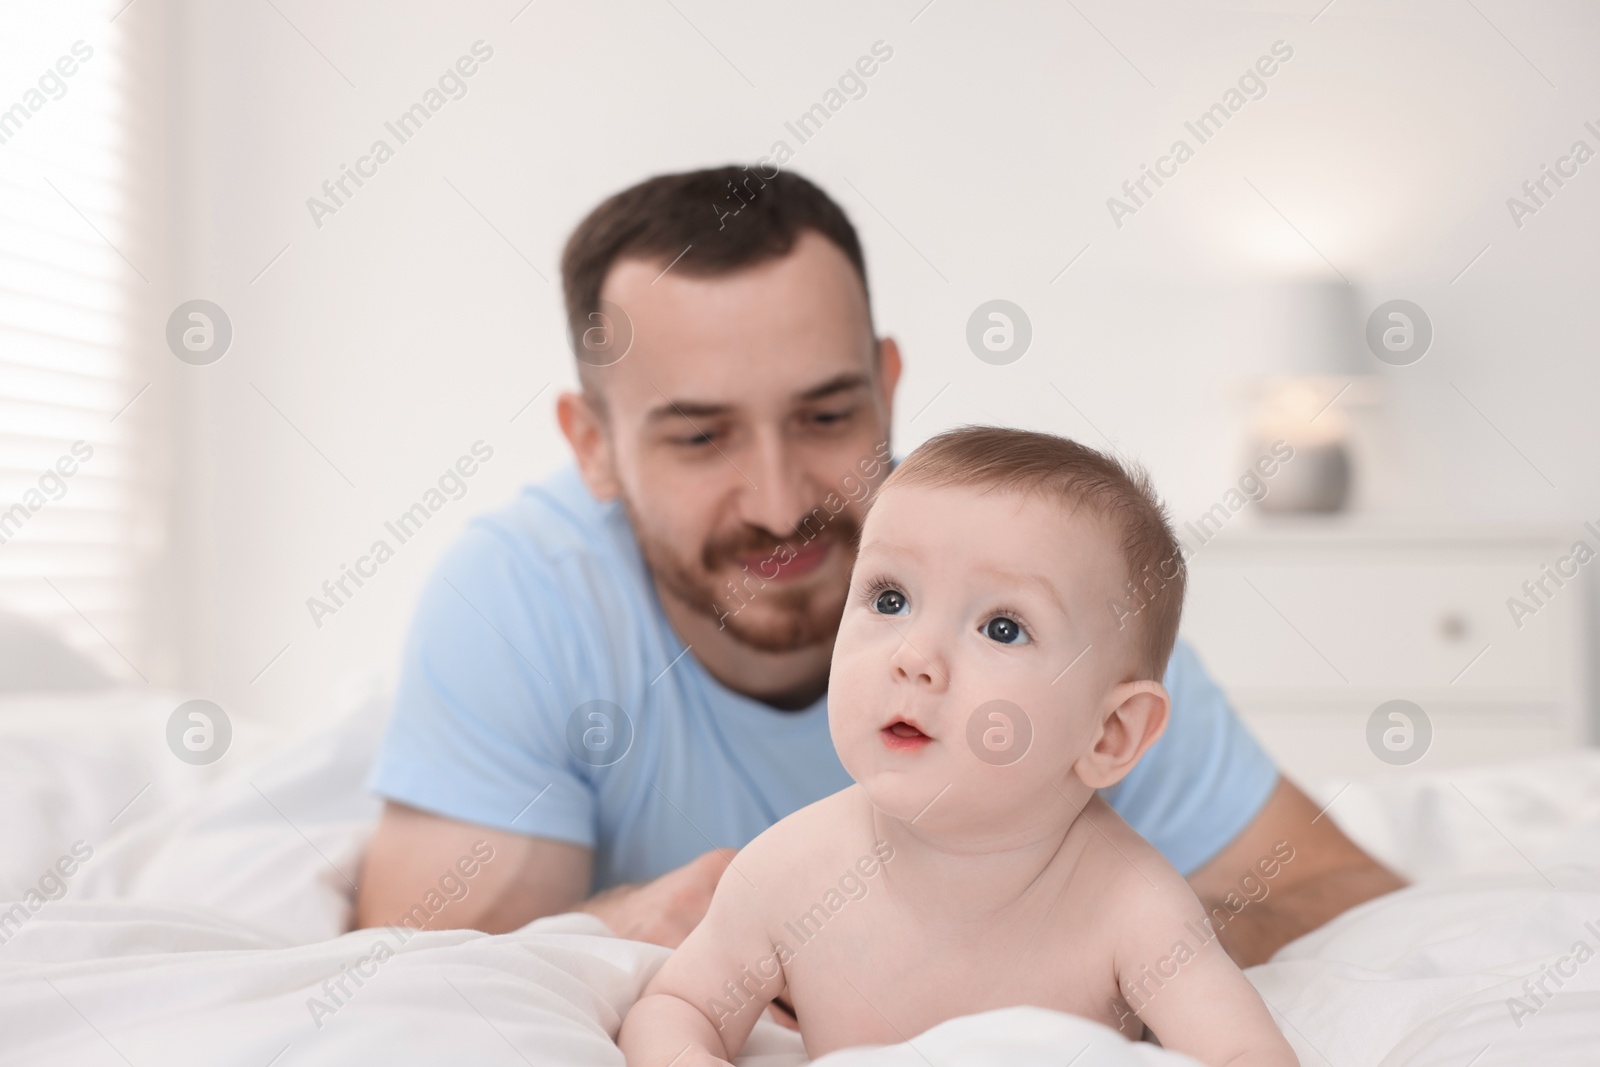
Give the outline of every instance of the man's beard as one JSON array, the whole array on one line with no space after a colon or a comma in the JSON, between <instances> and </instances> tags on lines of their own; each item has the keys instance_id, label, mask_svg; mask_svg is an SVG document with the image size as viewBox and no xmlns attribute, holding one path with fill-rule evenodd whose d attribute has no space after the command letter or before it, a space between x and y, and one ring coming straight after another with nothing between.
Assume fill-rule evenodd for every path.
<instances>
[{"instance_id":1,"label":"man's beard","mask_svg":"<svg viewBox=\"0 0 1600 1067\"><path fill-rule=\"evenodd\" d=\"M777 550L786 542L793 550L824 542L831 543L830 554L844 552L852 559L859 545L860 523L846 508L821 525L813 523L809 542L804 532L780 540L761 529L745 526L739 533L714 539L705 545L695 566L684 561L668 543L653 538L624 493L620 497L646 563L656 580L670 593L693 610L717 621L737 642L766 653L787 653L829 642L837 636L848 591L848 582L836 586L815 584L803 589L787 589L769 580L762 570L770 571L785 559ZM730 589L725 578L721 589L713 575L730 566L739 569ZM763 565L744 572L741 557L760 554ZM742 610L750 604L759 604L762 612ZM829 558L823 566L837 565Z\"/></svg>"}]
</instances>

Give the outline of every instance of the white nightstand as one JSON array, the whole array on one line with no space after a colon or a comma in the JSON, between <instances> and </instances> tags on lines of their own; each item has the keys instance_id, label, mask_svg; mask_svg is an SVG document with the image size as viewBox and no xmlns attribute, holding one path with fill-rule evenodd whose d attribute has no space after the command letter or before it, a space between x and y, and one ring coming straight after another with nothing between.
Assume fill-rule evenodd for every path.
<instances>
[{"instance_id":1,"label":"white nightstand","mask_svg":"<svg viewBox=\"0 0 1600 1067\"><path fill-rule=\"evenodd\" d=\"M1600 573L1600 558L1589 561L1559 588L1547 578L1548 598L1517 627L1506 603L1513 596L1534 607L1522 584L1539 579L1581 539L1600 554L1600 537L1583 528L1494 528L1379 522L1365 517L1283 518L1245 513L1235 518L1192 556L1182 630L1239 712L1288 775L1307 785L1367 775L1504 761L1593 743L1595 718L1591 705L1595 573ZM1427 753L1408 767L1383 762L1368 745L1368 720L1379 705L1394 698L1412 701L1424 710L1433 729Z\"/></svg>"}]
</instances>

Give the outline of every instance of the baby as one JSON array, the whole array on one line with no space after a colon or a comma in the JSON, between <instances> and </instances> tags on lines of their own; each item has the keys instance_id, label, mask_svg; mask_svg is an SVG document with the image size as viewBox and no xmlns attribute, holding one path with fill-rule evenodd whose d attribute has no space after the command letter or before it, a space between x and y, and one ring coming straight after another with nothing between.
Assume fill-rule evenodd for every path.
<instances>
[{"instance_id":1,"label":"baby","mask_svg":"<svg viewBox=\"0 0 1600 1067\"><path fill-rule=\"evenodd\" d=\"M1146 477L1091 449L1052 435L971 426L942 434L916 449L879 488L866 519L831 664L828 723L840 760L857 784L788 816L743 848L721 878L706 917L661 968L624 1021L618 1041L632 1067L722 1064L738 1053L768 1003L781 996L792 1006L809 1057L849 1046L903 1042L952 1017L1015 1005L1034 1005L1096 1020L1137 1039L1148 1026L1162 1045L1210 1064L1297 1064L1255 989L1206 930L1207 915L1182 876L1095 793L1122 779L1164 731L1170 704L1161 680L1176 636L1185 580L1182 556Z\"/></svg>"}]
</instances>

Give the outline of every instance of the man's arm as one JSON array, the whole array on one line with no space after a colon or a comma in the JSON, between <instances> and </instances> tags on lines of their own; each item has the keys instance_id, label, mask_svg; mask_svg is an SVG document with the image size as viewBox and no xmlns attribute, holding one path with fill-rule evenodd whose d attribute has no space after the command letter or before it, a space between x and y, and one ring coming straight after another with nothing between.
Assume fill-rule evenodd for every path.
<instances>
[{"instance_id":1,"label":"man's arm","mask_svg":"<svg viewBox=\"0 0 1600 1067\"><path fill-rule=\"evenodd\" d=\"M580 845L484 827L443 817L391 801L387 803L364 860L357 900L356 926L396 925L409 915L430 929L475 929L490 933L509 932L547 915L581 910L598 916L619 936L675 948L703 917L733 850L712 851L646 884L615 887L586 900L593 869L593 850Z\"/></svg>"},{"instance_id":2,"label":"man's arm","mask_svg":"<svg viewBox=\"0 0 1600 1067\"><path fill-rule=\"evenodd\" d=\"M429 929L476 929L491 933L512 931L539 917L574 910L590 888L592 850L579 845L460 822L390 801L370 842L359 881L356 916L357 927L397 924L420 905ZM464 857L473 857L476 843L485 841L493 856L469 879L462 878L456 862ZM464 883L467 893L454 900L439 885L445 875L455 876L448 884ZM442 909L432 913L427 904L443 901Z\"/></svg>"},{"instance_id":3,"label":"man's arm","mask_svg":"<svg viewBox=\"0 0 1600 1067\"><path fill-rule=\"evenodd\" d=\"M1295 785L1280 776L1277 786L1258 815L1231 843L1190 877L1190 884L1220 931L1218 940L1241 968L1265 962L1283 945L1318 927L1351 907L1408 884L1362 851ZM1280 842L1293 849L1293 860L1282 864ZM1230 915L1225 924L1215 918L1218 914ZM1276 868L1276 874L1267 877L1264 870Z\"/></svg>"}]
</instances>

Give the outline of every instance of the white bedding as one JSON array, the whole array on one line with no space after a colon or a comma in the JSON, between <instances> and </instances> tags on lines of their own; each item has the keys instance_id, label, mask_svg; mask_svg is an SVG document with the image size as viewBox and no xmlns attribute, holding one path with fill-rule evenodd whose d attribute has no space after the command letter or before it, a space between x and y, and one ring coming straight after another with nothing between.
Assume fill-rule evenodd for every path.
<instances>
[{"instance_id":1,"label":"white bedding","mask_svg":"<svg viewBox=\"0 0 1600 1067\"><path fill-rule=\"evenodd\" d=\"M401 945L392 930L345 933L362 849L379 807L360 787L383 717L383 701L369 697L324 732L263 756L279 739L237 722L233 751L212 769L187 766L165 751L162 726L180 697L112 695L15 698L0 702L0 900L19 900L80 839L94 852L67 880L65 896L42 903L0 947L0 1064L345 1064L354 1062L620 1065L611 1037L665 950L613 938L590 916L555 916L508 935L420 932ZM1589 752L1528 765L1348 786L1328 812L1360 841L1420 884L1353 910L1249 972L1307 1066L1600 1063L1600 958L1565 963L1537 1002L1523 989L1582 941L1600 953L1600 754ZM1035 1009L1013 1009L954 1020L895 1047L837 1052L819 1064L1183 1064L1191 1061L1075 1018ZM788 1065L805 1061L796 1035L763 1021L740 1063ZM362 985L346 978L344 995L323 986L361 959Z\"/></svg>"}]
</instances>

